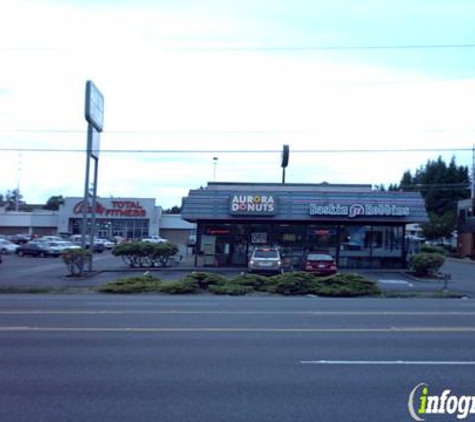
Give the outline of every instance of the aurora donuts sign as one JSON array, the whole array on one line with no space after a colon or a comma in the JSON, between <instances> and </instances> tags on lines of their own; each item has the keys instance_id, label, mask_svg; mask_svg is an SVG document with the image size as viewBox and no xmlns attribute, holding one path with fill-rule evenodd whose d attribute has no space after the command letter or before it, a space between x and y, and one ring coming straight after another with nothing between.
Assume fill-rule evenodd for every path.
<instances>
[{"instance_id":1,"label":"aurora donuts sign","mask_svg":"<svg viewBox=\"0 0 475 422\"><path fill-rule=\"evenodd\" d=\"M266 216L272 216L276 214L276 200L275 196L271 194L257 193L253 193L251 194L234 194L230 196L229 210L231 215L237 215Z\"/></svg>"}]
</instances>

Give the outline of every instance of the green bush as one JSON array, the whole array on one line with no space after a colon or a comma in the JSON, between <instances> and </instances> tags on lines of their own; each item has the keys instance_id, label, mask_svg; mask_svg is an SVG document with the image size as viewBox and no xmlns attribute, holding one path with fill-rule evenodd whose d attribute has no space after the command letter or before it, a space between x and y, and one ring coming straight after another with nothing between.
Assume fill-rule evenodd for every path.
<instances>
[{"instance_id":1,"label":"green bush","mask_svg":"<svg viewBox=\"0 0 475 422\"><path fill-rule=\"evenodd\" d=\"M204 272L192 272L186 276L183 280L195 280L198 284L200 289L207 290L210 286L219 285L224 285L227 281L225 277L217 274Z\"/></svg>"},{"instance_id":2,"label":"green bush","mask_svg":"<svg viewBox=\"0 0 475 422\"><path fill-rule=\"evenodd\" d=\"M61 256L63 261L66 265L71 276L80 276L84 271L92 258L92 252L88 250L84 249L68 249L63 252Z\"/></svg>"},{"instance_id":3,"label":"green bush","mask_svg":"<svg viewBox=\"0 0 475 422\"><path fill-rule=\"evenodd\" d=\"M213 285L209 287L209 291L217 295L227 295L236 296L245 295L254 292L254 288L250 286L235 284L228 283L223 285Z\"/></svg>"},{"instance_id":4,"label":"green bush","mask_svg":"<svg viewBox=\"0 0 475 422\"><path fill-rule=\"evenodd\" d=\"M286 295L298 295L313 294L321 296L343 297L347 297L371 295L379 295L380 291L376 283L359 274L351 273L340 273L326 277L317 277L310 273L302 272L291 272L271 278L275 281L275 293Z\"/></svg>"},{"instance_id":5,"label":"green bush","mask_svg":"<svg viewBox=\"0 0 475 422\"><path fill-rule=\"evenodd\" d=\"M301 271L295 271L272 277L272 281L274 282L274 291L279 294L286 295L301 295L315 292L315 287L319 280L317 277L310 273Z\"/></svg>"},{"instance_id":6,"label":"green bush","mask_svg":"<svg viewBox=\"0 0 475 422\"><path fill-rule=\"evenodd\" d=\"M416 274L422 276L427 275L431 273L436 272L441 268L445 261L444 255L437 253L419 253L412 256L409 264L410 268L414 270Z\"/></svg>"},{"instance_id":7,"label":"green bush","mask_svg":"<svg viewBox=\"0 0 475 422\"><path fill-rule=\"evenodd\" d=\"M190 278L185 278L178 281L162 283L159 287L159 292L173 295L182 294L189 294L198 292L200 289L198 281Z\"/></svg>"},{"instance_id":8,"label":"green bush","mask_svg":"<svg viewBox=\"0 0 475 422\"><path fill-rule=\"evenodd\" d=\"M121 257L125 264L132 268L137 267L143 267L166 266L171 256L176 255L178 251L178 247L168 242L156 243L137 241L138 242L123 243L116 246L112 249L112 253L114 256Z\"/></svg>"},{"instance_id":9,"label":"green bush","mask_svg":"<svg viewBox=\"0 0 475 422\"><path fill-rule=\"evenodd\" d=\"M115 281L109 282L102 285L98 288L98 291L104 293L136 293L155 292L159 292L162 284L160 279L150 276L133 276L135 277L121 278Z\"/></svg>"},{"instance_id":10,"label":"green bush","mask_svg":"<svg viewBox=\"0 0 475 422\"><path fill-rule=\"evenodd\" d=\"M338 297L374 296L380 295L382 293L375 282L370 280L362 275L354 273L339 273L320 279L320 283L316 285L316 289L314 293L321 296Z\"/></svg>"},{"instance_id":11,"label":"green bush","mask_svg":"<svg viewBox=\"0 0 475 422\"><path fill-rule=\"evenodd\" d=\"M249 287L254 290L258 291L263 290L264 286L268 286L274 284L270 277L266 277L258 274L243 273L234 277L229 280L229 284L235 285L236 286L240 286Z\"/></svg>"},{"instance_id":12,"label":"green bush","mask_svg":"<svg viewBox=\"0 0 475 422\"><path fill-rule=\"evenodd\" d=\"M427 244L422 244L420 250L423 253L438 253L444 255L448 252L446 248L442 246L431 245Z\"/></svg>"}]
</instances>

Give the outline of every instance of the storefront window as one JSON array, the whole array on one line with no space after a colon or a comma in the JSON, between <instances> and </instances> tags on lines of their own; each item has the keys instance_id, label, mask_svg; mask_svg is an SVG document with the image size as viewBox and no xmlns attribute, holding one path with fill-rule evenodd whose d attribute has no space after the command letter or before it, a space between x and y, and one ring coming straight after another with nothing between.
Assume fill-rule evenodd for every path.
<instances>
[{"instance_id":1,"label":"storefront window","mask_svg":"<svg viewBox=\"0 0 475 422\"><path fill-rule=\"evenodd\" d=\"M111 237L118 236L130 239L139 239L147 237L149 234L149 221L145 219L96 219L96 236L109 238ZM70 232L73 234L81 234L82 226L82 219L70 219ZM89 227L91 223L90 218L88 221Z\"/></svg>"},{"instance_id":2,"label":"storefront window","mask_svg":"<svg viewBox=\"0 0 475 422\"><path fill-rule=\"evenodd\" d=\"M400 226L373 226L371 240L372 238L372 266L375 268L400 268L402 265L403 239L403 228Z\"/></svg>"},{"instance_id":3,"label":"storefront window","mask_svg":"<svg viewBox=\"0 0 475 422\"><path fill-rule=\"evenodd\" d=\"M357 225L353 226L342 226L340 238L339 265L340 267L349 268L367 268L371 267L371 226L361 225Z\"/></svg>"},{"instance_id":4,"label":"storefront window","mask_svg":"<svg viewBox=\"0 0 475 422\"><path fill-rule=\"evenodd\" d=\"M200 240L197 263L201 266L245 266L255 247L260 246L280 247L284 266L287 271L302 269L303 260L308 253L315 252L329 254L335 258L339 268L401 268L403 264L403 227L399 226L312 224L246 223L233 224L227 223L205 223L200 226Z\"/></svg>"}]
</instances>

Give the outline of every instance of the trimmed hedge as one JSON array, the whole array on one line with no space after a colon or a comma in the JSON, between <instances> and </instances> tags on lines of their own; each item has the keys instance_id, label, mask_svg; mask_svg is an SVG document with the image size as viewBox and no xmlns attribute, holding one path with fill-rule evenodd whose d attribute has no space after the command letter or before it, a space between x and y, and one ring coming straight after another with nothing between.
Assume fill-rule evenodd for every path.
<instances>
[{"instance_id":1,"label":"trimmed hedge","mask_svg":"<svg viewBox=\"0 0 475 422\"><path fill-rule=\"evenodd\" d=\"M219 295L242 295L259 292L264 292L285 295L301 295L312 294L321 296L338 297L375 296L381 293L376 283L359 274L349 273L340 273L327 277L318 277L306 272L292 272L270 277L265 277L254 274L242 274L228 280L216 274L201 272L194 272L175 282L162 282L158 279L148 276L133 277L110 282L100 287L99 291L109 293L132 293L151 292L171 294L187 294L203 292L208 292Z\"/></svg>"},{"instance_id":2,"label":"trimmed hedge","mask_svg":"<svg viewBox=\"0 0 475 422\"><path fill-rule=\"evenodd\" d=\"M422 252L414 255L411 257L409 265L411 269L415 271L416 275L425 276L438 271L441 268L445 261L444 255L437 253L426 253Z\"/></svg>"},{"instance_id":3,"label":"trimmed hedge","mask_svg":"<svg viewBox=\"0 0 475 422\"><path fill-rule=\"evenodd\" d=\"M114 256L121 257L125 264L132 268L141 267L145 267L166 266L170 258L178 253L178 247L175 245L167 242L159 243L155 243L140 241L137 242L123 243L116 246L112 249L112 253Z\"/></svg>"},{"instance_id":4,"label":"trimmed hedge","mask_svg":"<svg viewBox=\"0 0 475 422\"><path fill-rule=\"evenodd\" d=\"M81 276L84 272L87 266L92 258L92 251L84 249L68 249L63 252L61 256L63 261L66 265L71 276Z\"/></svg>"},{"instance_id":5,"label":"trimmed hedge","mask_svg":"<svg viewBox=\"0 0 475 422\"><path fill-rule=\"evenodd\" d=\"M445 247L441 246L425 244L423 244L422 246L421 244L420 252L423 253L437 253L442 255L446 255L449 252Z\"/></svg>"},{"instance_id":6,"label":"trimmed hedge","mask_svg":"<svg viewBox=\"0 0 475 422\"><path fill-rule=\"evenodd\" d=\"M104 293L138 293L155 292L159 291L161 284L161 279L149 276L134 276L136 277L121 278L115 281L105 283L98 288L98 291Z\"/></svg>"}]
</instances>

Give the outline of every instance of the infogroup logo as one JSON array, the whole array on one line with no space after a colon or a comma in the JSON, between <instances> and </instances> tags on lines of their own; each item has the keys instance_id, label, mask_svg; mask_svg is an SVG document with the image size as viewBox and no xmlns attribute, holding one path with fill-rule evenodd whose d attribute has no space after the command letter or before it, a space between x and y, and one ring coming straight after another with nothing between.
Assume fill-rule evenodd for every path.
<instances>
[{"instance_id":1,"label":"infogroup logo","mask_svg":"<svg viewBox=\"0 0 475 422\"><path fill-rule=\"evenodd\" d=\"M429 395L429 385L421 383L412 389L409 397L408 406L409 412L412 418L417 421L425 421L425 415L453 415L456 419L461 420L465 419L470 415L475 414L475 396L459 396L453 395L449 389L444 389L440 395Z\"/></svg>"}]
</instances>

